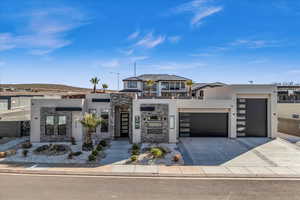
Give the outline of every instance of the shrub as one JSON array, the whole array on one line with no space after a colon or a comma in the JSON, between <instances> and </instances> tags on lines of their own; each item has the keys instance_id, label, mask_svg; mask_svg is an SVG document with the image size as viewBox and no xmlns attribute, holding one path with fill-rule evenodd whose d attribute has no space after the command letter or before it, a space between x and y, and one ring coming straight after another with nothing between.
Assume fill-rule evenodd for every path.
<instances>
[{"instance_id":1,"label":"shrub","mask_svg":"<svg viewBox=\"0 0 300 200\"><path fill-rule=\"evenodd\" d=\"M139 155L139 150L132 150L131 154L134 155Z\"/></svg>"},{"instance_id":2,"label":"shrub","mask_svg":"<svg viewBox=\"0 0 300 200\"><path fill-rule=\"evenodd\" d=\"M55 144L53 145L51 145L50 151L59 152L63 152L67 151L67 149L65 145Z\"/></svg>"},{"instance_id":3,"label":"shrub","mask_svg":"<svg viewBox=\"0 0 300 200\"><path fill-rule=\"evenodd\" d=\"M76 141L74 137L71 137L71 143L72 145L76 145Z\"/></svg>"},{"instance_id":4,"label":"shrub","mask_svg":"<svg viewBox=\"0 0 300 200\"><path fill-rule=\"evenodd\" d=\"M159 158L163 157L164 153L163 152L160 148L154 147L153 148L152 147L150 151L154 158Z\"/></svg>"},{"instance_id":5,"label":"shrub","mask_svg":"<svg viewBox=\"0 0 300 200\"><path fill-rule=\"evenodd\" d=\"M24 149L29 149L33 146L32 145L30 142L26 142L24 143L20 146Z\"/></svg>"},{"instance_id":6,"label":"shrub","mask_svg":"<svg viewBox=\"0 0 300 200\"><path fill-rule=\"evenodd\" d=\"M136 162L138 160L138 156L136 155L132 155L130 158L132 162Z\"/></svg>"},{"instance_id":7,"label":"shrub","mask_svg":"<svg viewBox=\"0 0 300 200\"><path fill-rule=\"evenodd\" d=\"M25 149L22 151L22 155L25 157L27 157L28 153L28 151L29 150Z\"/></svg>"},{"instance_id":8,"label":"shrub","mask_svg":"<svg viewBox=\"0 0 300 200\"><path fill-rule=\"evenodd\" d=\"M82 148L83 151L91 151L93 148L93 144L91 143L83 143Z\"/></svg>"},{"instance_id":9,"label":"shrub","mask_svg":"<svg viewBox=\"0 0 300 200\"><path fill-rule=\"evenodd\" d=\"M6 151L6 156L11 156L16 154L16 150L15 149L11 149Z\"/></svg>"},{"instance_id":10,"label":"shrub","mask_svg":"<svg viewBox=\"0 0 300 200\"><path fill-rule=\"evenodd\" d=\"M105 140L101 140L99 143L99 145L103 146L101 147L106 147L107 146L107 142Z\"/></svg>"},{"instance_id":11,"label":"shrub","mask_svg":"<svg viewBox=\"0 0 300 200\"><path fill-rule=\"evenodd\" d=\"M50 147L50 145L44 145L37 147L34 151L38 153L40 153L49 149Z\"/></svg>"},{"instance_id":12,"label":"shrub","mask_svg":"<svg viewBox=\"0 0 300 200\"><path fill-rule=\"evenodd\" d=\"M132 146L132 150L139 150L140 148L138 144L133 144Z\"/></svg>"},{"instance_id":13,"label":"shrub","mask_svg":"<svg viewBox=\"0 0 300 200\"><path fill-rule=\"evenodd\" d=\"M173 156L173 160L174 162L178 162L180 160L181 156L178 154L177 154Z\"/></svg>"},{"instance_id":14,"label":"shrub","mask_svg":"<svg viewBox=\"0 0 300 200\"><path fill-rule=\"evenodd\" d=\"M98 152L96 149L92 151L92 155L97 156L99 152Z\"/></svg>"},{"instance_id":15,"label":"shrub","mask_svg":"<svg viewBox=\"0 0 300 200\"><path fill-rule=\"evenodd\" d=\"M102 151L103 147L102 146L98 144L96 148L97 151Z\"/></svg>"},{"instance_id":16,"label":"shrub","mask_svg":"<svg viewBox=\"0 0 300 200\"><path fill-rule=\"evenodd\" d=\"M80 151L76 152L71 153L74 155L72 156L78 156L82 154L82 152Z\"/></svg>"},{"instance_id":17,"label":"shrub","mask_svg":"<svg viewBox=\"0 0 300 200\"><path fill-rule=\"evenodd\" d=\"M95 156L92 154L91 153L88 157L88 160L91 161L95 161L96 160L96 156Z\"/></svg>"},{"instance_id":18,"label":"shrub","mask_svg":"<svg viewBox=\"0 0 300 200\"><path fill-rule=\"evenodd\" d=\"M73 159L73 152L70 152L68 155L68 159Z\"/></svg>"}]
</instances>

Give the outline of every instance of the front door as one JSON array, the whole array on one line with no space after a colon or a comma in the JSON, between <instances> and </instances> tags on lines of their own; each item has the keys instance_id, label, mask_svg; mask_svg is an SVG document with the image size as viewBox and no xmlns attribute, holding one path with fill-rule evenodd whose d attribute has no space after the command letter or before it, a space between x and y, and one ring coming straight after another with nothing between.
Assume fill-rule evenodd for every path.
<instances>
[{"instance_id":1,"label":"front door","mask_svg":"<svg viewBox=\"0 0 300 200\"><path fill-rule=\"evenodd\" d=\"M128 137L129 135L129 113L127 112L121 112L120 119L120 137Z\"/></svg>"}]
</instances>

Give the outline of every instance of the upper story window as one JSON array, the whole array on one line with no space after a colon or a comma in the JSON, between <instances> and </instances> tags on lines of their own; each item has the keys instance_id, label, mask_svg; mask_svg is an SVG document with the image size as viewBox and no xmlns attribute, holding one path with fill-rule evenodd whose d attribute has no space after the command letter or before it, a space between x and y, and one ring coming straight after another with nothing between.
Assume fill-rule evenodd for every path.
<instances>
[{"instance_id":1,"label":"upper story window","mask_svg":"<svg viewBox=\"0 0 300 200\"><path fill-rule=\"evenodd\" d=\"M154 83L151 88L151 91L156 91L157 87L157 83ZM143 84L143 89L145 90L149 90L149 88L147 84L146 83L145 81Z\"/></svg>"},{"instance_id":2,"label":"upper story window","mask_svg":"<svg viewBox=\"0 0 300 200\"><path fill-rule=\"evenodd\" d=\"M169 90L169 82L162 82L161 85L161 89L164 90Z\"/></svg>"},{"instance_id":3,"label":"upper story window","mask_svg":"<svg viewBox=\"0 0 300 200\"><path fill-rule=\"evenodd\" d=\"M127 88L137 88L137 81L128 81L127 84Z\"/></svg>"}]
</instances>

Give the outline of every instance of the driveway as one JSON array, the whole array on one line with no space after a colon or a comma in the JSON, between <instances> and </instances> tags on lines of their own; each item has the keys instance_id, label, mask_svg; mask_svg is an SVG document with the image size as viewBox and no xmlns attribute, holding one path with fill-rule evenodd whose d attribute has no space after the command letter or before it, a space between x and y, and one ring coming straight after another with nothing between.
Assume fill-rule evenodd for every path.
<instances>
[{"instance_id":1,"label":"driveway","mask_svg":"<svg viewBox=\"0 0 300 200\"><path fill-rule=\"evenodd\" d=\"M293 167L300 166L300 147L279 138L274 140L267 138L240 138L236 139L220 138L180 138L181 143L179 146L183 154L187 164L210 166L214 165L236 167L279 167L284 166Z\"/></svg>"}]
</instances>

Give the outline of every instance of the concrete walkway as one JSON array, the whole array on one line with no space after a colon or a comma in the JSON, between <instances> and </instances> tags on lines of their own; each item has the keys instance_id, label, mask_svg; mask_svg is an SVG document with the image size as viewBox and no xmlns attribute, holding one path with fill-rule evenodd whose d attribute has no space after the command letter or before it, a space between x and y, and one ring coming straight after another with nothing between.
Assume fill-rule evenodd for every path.
<instances>
[{"instance_id":1,"label":"concrete walkway","mask_svg":"<svg viewBox=\"0 0 300 200\"><path fill-rule=\"evenodd\" d=\"M249 177L253 178L258 177L283 177L300 178L300 167L237 167L215 166L161 166L153 165L149 166L137 165L109 165L93 167L85 167L79 166L75 167L47 165L32 164L20 165L0 164L0 173L10 173L33 174L62 175L92 175L107 176L111 175L142 176L164 176L187 177Z\"/></svg>"},{"instance_id":2,"label":"concrete walkway","mask_svg":"<svg viewBox=\"0 0 300 200\"><path fill-rule=\"evenodd\" d=\"M100 164L106 165L111 164L115 165L118 164L124 164L130 158L130 154L128 151L131 147L131 145L128 140L113 140L111 143L111 147L105 151L106 155L106 157L100 161Z\"/></svg>"}]
</instances>

